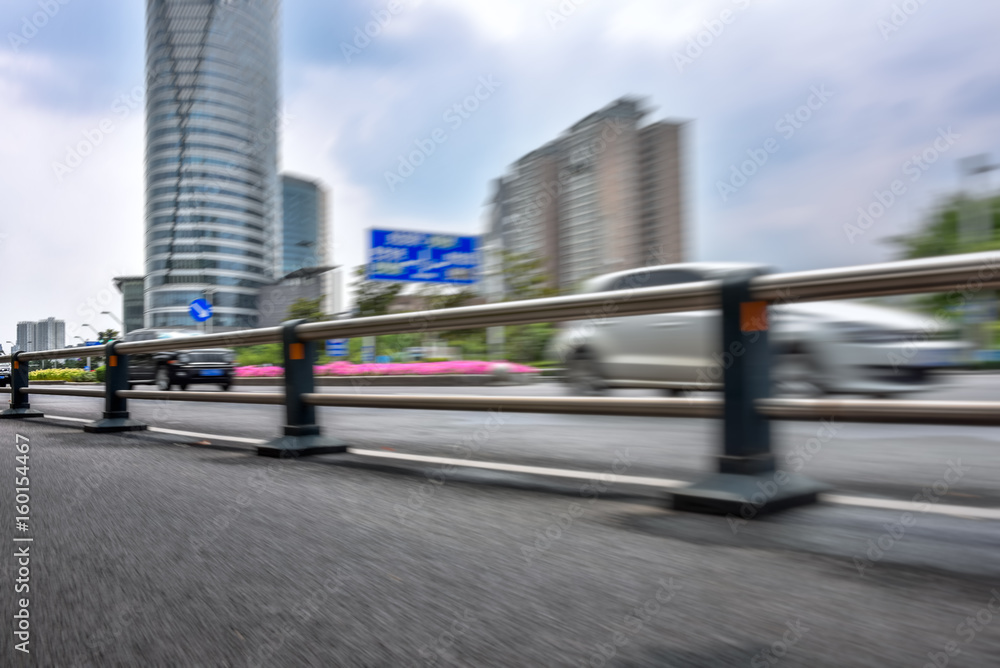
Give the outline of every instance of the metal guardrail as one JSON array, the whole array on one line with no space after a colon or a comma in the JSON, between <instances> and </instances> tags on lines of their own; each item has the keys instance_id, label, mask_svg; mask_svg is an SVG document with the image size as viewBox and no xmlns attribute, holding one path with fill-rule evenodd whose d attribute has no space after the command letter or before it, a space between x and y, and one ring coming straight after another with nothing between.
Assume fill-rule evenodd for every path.
<instances>
[{"instance_id":1,"label":"metal guardrail","mask_svg":"<svg viewBox=\"0 0 1000 668\"><path fill-rule=\"evenodd\" d=\"M0 358L14 367L11 406L0 417L34 417L42 414L30 408L28 394L105 396L105 418L84 428L96 432L146 428L128 416L127 399L140 399L286 405L285 435L258 449L259 454L282 456L345 451L345 443L321 435L315 420L315 406L342 406L436 410L503 410L519 412L671 417L724 418L724 451L718 462L720 473L674 497L675 508L731 512L746 504L761 476L780 474L795 481L765 501L768 511L815 500L820 486L776 471L769 436L769 420L831 417L849 421L1000 425L1000 402L952 402L789 399L769 397L769 365L766 328L746 324L745 309L764 314L766 304L950 291L961 294L1000 286L1000 251L834 269L764 275L741 274L714 281L578 295L314 323L295 321L276 327L140 342L117 342L85 348L88 354L108 356L106 390L28 387L27 361L79 357L84 348L18 353ZM497 397L422 395L316 394L312 367L317 339L472 328L721 308L724 350L740 345L741 351L723 371L723 399L665 398ZM250 345L281 341L285 358L285 393L177 393L128 389L128 354Z\"/></svg>"}]
</instances>

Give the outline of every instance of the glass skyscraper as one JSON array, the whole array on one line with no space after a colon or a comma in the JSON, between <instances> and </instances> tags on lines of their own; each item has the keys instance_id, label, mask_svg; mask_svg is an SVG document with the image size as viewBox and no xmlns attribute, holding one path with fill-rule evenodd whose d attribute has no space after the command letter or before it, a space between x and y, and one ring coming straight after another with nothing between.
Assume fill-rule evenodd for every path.
<instances>
[{"instance_id":1,"label":"glass skyscraper","mask_svg":"<svg viewBox=\"0 0 1000 668\"><path fill-rule=\"evenodd\" d=\"M145 325L153 327L192 327L197 325L188 313L188 303L204 296L214 305L213 327L218 329L256 327L259 289L281 272L280 193L277 170L278 114L278 56L280 0L147 0L146 239Z\"/></svg>"},{"instance_id":2,"label":"glass skyscraper","mask_svg":"<svg viewBox=\"0 0 1000 668\"><path fill-rule=\"evenodd\" d=\"M282 179L283 234L283 251L282 274L286 274L308 267L316 267L326 264L326 228L327 224L326 211L327 206L325 189L317 182L283 173Z\"/></svg>"}]
</instances>

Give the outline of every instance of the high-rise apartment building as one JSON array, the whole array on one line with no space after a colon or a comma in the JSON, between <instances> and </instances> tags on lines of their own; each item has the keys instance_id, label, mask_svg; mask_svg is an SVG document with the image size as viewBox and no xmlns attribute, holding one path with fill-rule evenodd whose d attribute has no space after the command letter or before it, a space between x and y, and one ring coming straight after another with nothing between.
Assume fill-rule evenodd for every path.
<instances>
[{"instance_id":1,"label":"high-rise apartment building","mask_svg":"<svg viewBox=\"0 0 1000 668\"><path fill-rule=\"evenodd\" d=\"M683 124L667 122L640 124L647 113L638 99L622 98L579 121L555 140L519 159L495 185L488 235L495 246L507 252L539 258L551 285L564 291L576 288L582 280L604 273L647 265L680 262L684 256Z\"/></svg>"},{"instance_id":2,"label":"high-rise apartment building","mask_svg":"<svg viewBox=\"0 0 1000 668\"><path fill-rule=\"evenodd\" d=\"M157 327L194 327L187 305L196 298L206 297L214 306L212 325L216 330L257 326L259 290L281 272L280 193L277 169L279 0L147 0L146 238L145 325Z\"/></svg>"},{"instance_id":3,"label":"high-rise apartment building","mask_svg":"<svg viewBox=\"0 0 1000 668\"><path fill-rule=\"evenodd\" d=\"M36 350L35 345L35 339L36 323L31 321L20 321L17 324L16 347L18 351L29 352Z\"/></svg>"},{"instance_id":4,"label":"high-rise apartment building","mask_svg":"<svg viewBox=\"0 0 1000 668\"><path fill-rule=\"evenodd\" d=\"M282 247L283 251L282 264L282 276L302 269L325 265L327 261L328 232L327 225L327 192L319 182L283 173L281 177L282 187Z\"/></svg>"},{"instance_id":5,"label":"high-rise apartment building","mask_svg":"<svg viewBox=\"0 0 1000 668\"><path fill-rule=\"evenodd\" d=\"M17 324L17 350L26 352L50 350L65 348L65 322L51 317L37 322L22 321Z\"/></svg>"}]
</instances>

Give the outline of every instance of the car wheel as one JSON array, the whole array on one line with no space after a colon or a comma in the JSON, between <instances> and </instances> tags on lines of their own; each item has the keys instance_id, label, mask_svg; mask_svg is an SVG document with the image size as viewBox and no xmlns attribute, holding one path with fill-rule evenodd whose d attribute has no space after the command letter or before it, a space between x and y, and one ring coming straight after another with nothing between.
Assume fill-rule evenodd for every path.
<instances>
[{"instance_id":1,"label":"car wheel","mask_svg":"<svg viewBox=\"0 0 1000 668\"><path fill-rule=\"evenodd\" d=\"M566 379L571 391L575 394L586 396L592 396L604 394L607 389L607 383L600 373L597 363L586 354L578 354L568 361Z\"/></svg>"},{"instance_id":2,"label":"car wheel","mask_svg":"<svg viewBox=\"0 0 1000 668\"><path fill-rule=\"evenodd\" d=\"M227 391L230 389L231 385L232 384L221 384L220 386L222 390L223 391Z\"/></svg>"},{"instance_id":3,"label":"car wheel","mask_svg":"<svg viewBox=\"0 0 1000 668\"><path fill-rule=\"evenodd\" d=\"M818 379L819 367L813 355L803 350L799 349L776 355L772 370L772 379L775 393L780 394L805 395L807 397L816 397L826 394L826 390Z\"/></svg>"},{"instance_id":4,"label":"car wheel","mask_svg":"<svg viewBox=\"0 0 1000 668\"><path fill-rule=\"evenodd\" d=\"M155 379L157 389L161 391L168 391L171 389L171 385L169 376L169 372L166 366L161 366L157 368Z\"/></svg>"}]
</instances>

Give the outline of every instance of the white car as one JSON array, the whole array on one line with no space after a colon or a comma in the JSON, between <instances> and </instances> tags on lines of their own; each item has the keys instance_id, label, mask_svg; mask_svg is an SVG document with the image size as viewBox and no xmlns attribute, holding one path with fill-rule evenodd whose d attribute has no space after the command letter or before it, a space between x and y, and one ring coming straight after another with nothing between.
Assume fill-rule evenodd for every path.
<instances>
[{"instance_id":1,"label":"white car","mask_svg":"<svg viewBox=\"0 0 1000 668\"><path fill-rule=\"evenodd\" d=\"M959 363L967 345L953 339L929 317L853 301L776 304L769 307L769 338L773 355L772 376L778 393L834 394L843 393L889 396L926 388L931 380L930 370ZM565 324L552 343L551 353L566 366L565 380L576 393L591 394L610 388L656 388L675 391L720 390L724 359L721 354L721 315L719 311L704 310L622 317L602 317ZM687 263L629 270L601 276L588 281L581 292L617 291L719 279L733 272L769 273L765 266L730 263ZM614 314L613 304L607 311Z\"/></svg>"}]
</instances>

